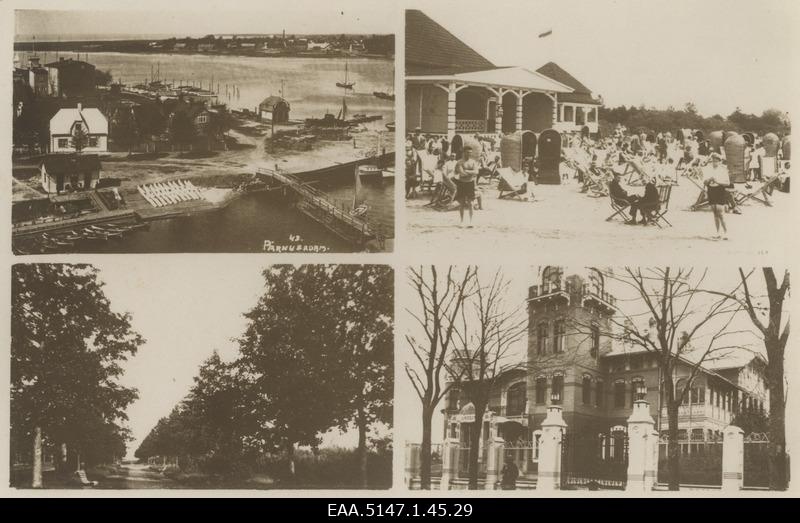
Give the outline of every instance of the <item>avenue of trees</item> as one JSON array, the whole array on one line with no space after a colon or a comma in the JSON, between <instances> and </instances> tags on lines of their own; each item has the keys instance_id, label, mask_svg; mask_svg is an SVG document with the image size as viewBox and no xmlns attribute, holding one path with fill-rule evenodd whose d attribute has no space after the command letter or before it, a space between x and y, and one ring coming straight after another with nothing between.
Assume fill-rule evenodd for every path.
<instances>
[{"instance_id":1,"label":"avenue of trees","mask_svg":"<svg viewBox=\"0 0 800 523\"><path fill-rule=\"evenodd\" d=\"M113 462L124 457L126 444L130 437L124 423L127 418L125 410L137 397L137 391L123 386L118 381L123 372L122 364L135 353L144 340L132 329L129 315L112 311L96 269L88 265L46 264L19 264L12 267L11 360L11 440L12 462L29 463L33 474L28 484L19 486L42 487L45 456L53 456L56 471L68 474L82 467Z\"/></svg>"},{"instance_id":2,"label":"avenue of trees","mask_svg":"<svg viewBox=\"0 0 800 523\"><path fill-rule=\"evenodd\" d=\"M332 429L356 431L358 445L348 456L334 486L368 487L387 486L391 476L391 454L388 447L372 430L392 424L393 372L393 272L384 266L308 265L299 267L275 266L264 271L266 289L256 306L245 314L249 324L239 340L239 357L226 364L215 353L202 366L191 391L167 418L161 419L136 452L138 458L175 458L179 467L196 467L205 472L221 474L256 472L260 466L288 486L306 485L320 478L299 474L298 452L305 456L307 447L315 458L327 455L321 447L322 435Z\"/></svg>"},{"instance_id":3,"label":"avenue of trees","mask_svg":"<svg viewBox=\"0 0 800 523\"><path fill-rule=\"evenodd\" d=\"M623 125L630 130L642 129L655 132L668 131L675 133L677 129L684 129L702 130L706 133L719 130L726 130L740 132L754 132L760 136L771 131L782 137L790 133L791 125L787 114L777 109L767 109L760 115L744 113L738 108L725 117L717 114L710 117L705 117L699 114L694 104L688 103L682 108L678 109L671 107L664 109L649 108L642 106L622 106L602 109L600 115L600 123L603 135L610 135L616 125Z\"/></svg>"}]
</instances>

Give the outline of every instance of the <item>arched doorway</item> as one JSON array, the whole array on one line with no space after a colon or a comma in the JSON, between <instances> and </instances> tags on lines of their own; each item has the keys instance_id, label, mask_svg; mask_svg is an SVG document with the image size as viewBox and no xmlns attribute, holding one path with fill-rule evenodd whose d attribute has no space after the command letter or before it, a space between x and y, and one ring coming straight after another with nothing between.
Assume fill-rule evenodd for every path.
<instances>
[{"instance_id":1,"label":"arched doorway","mask_svg":"<svg viewBox=\"0 0 800 523\"><path fill-rule=\"evenodd\" d=\"M539 166L538 183L545 184L560 184L561 180L559 168L561 160L561 135L553 129L547 129L540 134L538 141L538 148Z\"/></svg>"}]
</instances>

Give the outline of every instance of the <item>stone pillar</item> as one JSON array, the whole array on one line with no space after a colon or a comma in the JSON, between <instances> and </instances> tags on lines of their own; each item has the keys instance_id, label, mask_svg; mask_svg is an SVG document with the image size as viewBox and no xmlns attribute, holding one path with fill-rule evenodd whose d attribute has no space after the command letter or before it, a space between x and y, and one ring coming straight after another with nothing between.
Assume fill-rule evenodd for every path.
<instances>
[{"instance_id":1,"label":"stone pillar","mask_svg":"<svg viewBox=\"0 0 800 523\"><path fill-rule=\"evenodd\" d=\"M503 108L503 92L501 89L497 98L495 116L495 133L500 133L502 130Z\"/></svg>"},{"instance_id":2,"label":"stone pillar","mask_svg":"<svg viewBox=\"0 0 800 523\"><path fill-rule=\"evenodd\" d=\"M638 400L634 402L633 412L627 421L628 433L628 462L626 492L645 492L645 478L652 454L652 450L648 441L655 425L654 421L650 415L648 402L644 400Z\"/></svg>"},{"instance_id":3,"label":"stone pillar","mask_svg":"<svg viewBox=\"0 0 800 523\"><path fill-rule=\"evenodd\" d=\"M521 131L523 126L523 93L515 93L517 98L516 109L516 118L515 131Z\"/></svg>"},{"instance_id":4,"label":"stone pillar","mask_svg":"<svg viewBox=\"0 0 800 523\"><path fill-rule=\"evenodd\" d=\"M414 478L420 476L420 455L421 449L419 444L408 444L406 449L405 462L405 475L406 487L410 489Z\"/></svg>"},{"instance_id":5,"label":"stone pillar","mask_svg":"<svg viewBox=\"0 0 800 523\"><path fill-rule=\"evenodd\" d=\"M645 470L644 487L644 491L651 491L657 483L659 454L659 440L660 436L658 430L652 430L648 436L647 445L649 449L648 456L649 460L646 464Z\"/></svg>"},{"instance_id":6,"label":"stone pillar","mask_svg":"<svg viewBox=\"0 0 800 523\"><path fill-rule=\"evenodd\" d=\"M743 455L744 445L743 430L737 426L729 425L723 430L722 477L722 491L727 492L739 492L743 487Z\"/></svg>"},{"instance_id":7,"label":"stone pillar","mask_svg":"<svg viewBox=\"0 0 800 523\"><path fill-rule=\"evenodd\" d=\"M442 473L440 485L440 490L449 490L451 480L457 476L458 468L460 442L456 439L446 439L442 446Z\"/></svg>"},{"instance_id":8,"label":"stone pillar","mask_svg":"<svg viewBox=\"0 0 800 523\"><path fill-rule=\"evenodd\" d=\"M456 134L456 103L457 91L455 82L448 85L448 96L447 119L447 137L450 142Z\"/></svg>"},{"instance_id":9,"label":"stone pillar","mask_svg":"<svg viewBox=\"0 0 800 523\"><path fill-rule=\"evenodd\" d=\"M537 489L545 491L560 490L561 482L561 459L562 439L567 426L563 419L561 406L553 405L548 408L547 416L542 423L542 433L540 441L540 446Z\"/></svg>"},{"instance_id":10,"label":"stone pillar","mask_svg":"<svg viewBox=\"0 0 800 523\"><path fill-rule=\"evenodd\" d=\"M558 120L558 110L557 93L553 93L551 96L551 100L553 105L551 127L555 125ZM562 119L563 117L563 113L562 115Z\"/></svg>"},{"instance_id":11,"label":"stone pillar","mask_svg":"<svg viewBox=\"0 0 800 523\"><path fill-rule=\"evenodd\" d=\"M487 446L486 467L486 475L485 490L494 490L500 478L500 475L504 462L503 458L505 441L499 437L492 437L489 441Z\"/></svg>"}]
</instances>

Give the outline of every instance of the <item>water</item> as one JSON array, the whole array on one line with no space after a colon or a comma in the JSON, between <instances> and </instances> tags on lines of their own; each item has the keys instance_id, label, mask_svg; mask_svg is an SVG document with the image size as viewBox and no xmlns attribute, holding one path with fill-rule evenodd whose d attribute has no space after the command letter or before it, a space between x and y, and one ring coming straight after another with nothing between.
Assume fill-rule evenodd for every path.
<instances>
[{"instance_id":1,"label":"water","mask_svg":"<svg viewBox=\"0 0 800 523\"><path fill-rule=\"evenodd\" d=\"M113 253L210 252L263 252L265 240L284 245L291 245L290 236L300 236L298 243L307 246L322 246L329 252L352 252L354 248L294 208L292 202L275 193L258 192L244 195L224 208L217 211L151 222L150 229L129 234L123 239L113 239L108 241L79 244L80 252ZM365 183L362 191L370 205L369 218L379 223L388 236L393 237L393 215L394 183L390 181ZM343 200L352 199L352 188L338 186L334 188L318 187Z\"/></svg>"},{"instance_id":2,"label":"water","mask_svg":"<svg viewBox=\"0 0 800 523\"><path fill-rule=\"evenodd\" d=\"M291 104L290 118L303 119L310 117L322 117L326 111L336 114L341 106L343 90L334 85L344 79L345 59L340 57L328 58L281 57L255 57L171 54L89 53L87 58L97 69L110 72L114 80L130 85L149 81L152 74L159 70L161 79L168 82L201 84L207 89L213 77L214 88L219 84L219 101L234 109L253 109L268 96L280 94L282 79L284 83L284 96ZM389 59L353 58L348 61L349 80L355 82L354 90L347 94L347 104L351 113L382 114L385 123L394 120L394 103L374 97L373 91L391 91L394 82L393 61ZM226 97L226 83L230 92L235 84L240 94L239 99ZM56 61L55 52L48 52L47 61ZM76 58L77 54L64 52L60 56ZM21 61L26 62L28 53L20 52ZM87 53L80 53L81 59L85 61Z\"/></svg>"}]
</instances>

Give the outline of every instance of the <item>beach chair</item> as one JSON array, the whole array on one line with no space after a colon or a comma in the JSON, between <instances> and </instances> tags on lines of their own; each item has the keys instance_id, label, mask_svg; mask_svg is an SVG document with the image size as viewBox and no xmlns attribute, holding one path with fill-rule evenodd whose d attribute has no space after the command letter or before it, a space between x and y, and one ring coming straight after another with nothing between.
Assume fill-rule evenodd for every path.
<instances>
[{"instance_id":1,"label":"beach chair","mask_svg":"<svg viewBox=\"0 0 800 523\"><path fill-rule=\"evenodd\" d=\"M669 209L669 204L672 188L672 184L662 185L658 187L659 197L659 204L658 208L648 209L643 209L643 212L647 214L648 220L656 225L660 228L663 228L662 224L672 227L672 224L667 220L666 215Z\"/></svg>"},{"instance_id":2,"label":"beach chair","mask_svg":"<svg viewBox=\"0 0 800 523\"><path fill-rule=\"evenodd\" d=\"M509 167L498 169L499 180L498 183L499 199L512 199L527 200L527 180L523 172L516 173Z\"/></svg>"},{"instance_id":3,"label":"beach chair","mask_svg":"<svg viewBox=\"0 0 800 523\"><path fill-rule=\"evenodd\" d=\"M780 186L780 180L779 176L773 176L763 183L762 186L753 192L745 193L738 192L735 196L736 204L740 205L750 200L755 200L767 206L772 206L772 203L769 198L773 191Z\"/></svg>"},{"instance_id":4,"label":"beach chair","mask_svg":"<svg viewBox=\"0 0 800 523\"><path fill-rule=\"evenodd\" d=\"M606 218L607 223L611 221L618 216L623 219L624 223L630 221L631 219L627 212L631 205L626 201L617 200L609 193L609 198L611 207L614 212Z\"/></svg>"},{"instance_id":5,"label":"beach chair","mask_svg":"<svg viewBox=\"0 0 800 523\"><path fill-rule=\"evenodd\" d=\"M74 480L77 484L83 487L94 487L98 485L98 481L89 480L85 471L86 470L79 470L75 472Z\"/></svg>"}]
</instances>

